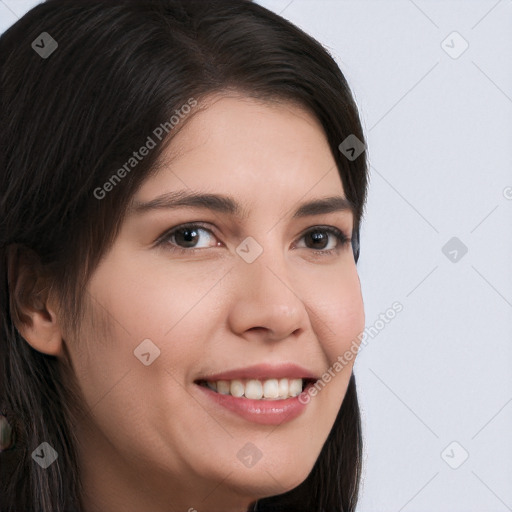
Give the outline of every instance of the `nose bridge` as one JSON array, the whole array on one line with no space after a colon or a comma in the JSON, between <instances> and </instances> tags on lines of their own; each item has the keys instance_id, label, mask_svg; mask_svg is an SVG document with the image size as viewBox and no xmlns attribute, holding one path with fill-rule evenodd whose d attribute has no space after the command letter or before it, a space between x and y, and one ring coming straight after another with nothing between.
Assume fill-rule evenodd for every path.
<instances>
[{"instance_id":1,"label":"nose bridge","mask_svg":"<svg viewBox=\"0 0 512 512\"><path fill-rule=\"evenodd\" d=\"M273 339L283 338L304 327L306 319L306 311L302 300L297 294L289 275L291 271L286 252L281 242L277 231L272 231L264 236L260 234L260 243L255 238L247 237L236 250L240 257L236 265L236 291L233 298L231 313L231 321L234 329L241 333L249 329L262 328L267 331L267 336Z\"/></svg>"},{"instance_id":2,"label":"nose bridge","mask_svg":"<svg viewBox=\"0 0 512 512\"><path fill-rule=\"evenodd\" d=\"M239 261L240 270L245 276L255 290L268 294L272 293L276 300L282 294L284 299L288 294L292 294L292 285L290 281L290 269L285 248L278 233L278 229L273 229L265 233L262 231L257 234L258 239L251 237L247 237L237 250L239 255L243 261ZM250 255L246 259L245 254ZM248 249L247 253L242 252Z\"/></svg>"}]
</instances>

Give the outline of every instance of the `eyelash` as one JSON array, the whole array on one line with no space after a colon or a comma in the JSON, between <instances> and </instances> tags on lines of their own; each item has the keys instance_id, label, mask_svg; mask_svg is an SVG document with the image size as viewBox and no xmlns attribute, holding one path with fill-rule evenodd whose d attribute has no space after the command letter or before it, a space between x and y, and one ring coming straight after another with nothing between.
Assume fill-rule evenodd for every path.
<instances>
[{"instance_id":1,"label":"eyelash","mask_svg":"<svg viewBox=\"0 0 512 512\"><path fill-rule=\"evenodd\" d=\"M206 231L215 236L215 234L209 229L198 223L189 223L176 226L159 237L155 245L158 246L168 245L164 249L183 254L189 254L204 250L205 248L183 248L178 246L170 247L169 240L177 231L188 229L200 229ZM328 256L345 247L351 242L351 238L347 237L345 233L337 228L332 226L313 226L301 235L300 239L304 238L309 233L317 231L324 231L334 236L339 241L338 246L333 249L325 250L320 250L310 249L315 255Z\"/></svg>"}]
</instances>

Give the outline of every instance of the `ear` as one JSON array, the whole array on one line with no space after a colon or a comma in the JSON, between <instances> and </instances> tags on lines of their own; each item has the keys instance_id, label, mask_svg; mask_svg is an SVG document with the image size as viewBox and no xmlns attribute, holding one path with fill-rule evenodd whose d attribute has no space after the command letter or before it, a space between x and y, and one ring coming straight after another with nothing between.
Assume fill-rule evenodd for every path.
<instances>
[{"instance_id":1,"label":"ear","mask_svg":"<svg viewBox=\"0 0 512 512\"><path fill-rule=\"evenodd\" d=\"M50 303L49 296L49 280L44 274L40 259L34 251L26 247L16 244L11 244L7 249L7 266L11 316L15 326L23 338L36 350L42 353L60 357L64 355L62 336L56 312Z\"/></svg>"}]
</instances>

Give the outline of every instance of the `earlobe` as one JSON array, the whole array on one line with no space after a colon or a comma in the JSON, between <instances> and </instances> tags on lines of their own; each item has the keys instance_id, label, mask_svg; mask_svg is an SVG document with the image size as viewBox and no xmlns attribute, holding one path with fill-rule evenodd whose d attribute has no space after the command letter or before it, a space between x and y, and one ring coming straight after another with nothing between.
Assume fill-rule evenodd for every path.
<instances>
[{"instance_id":1,"label":"earlobe","mask_svg":"<svg viewBox=\"0 0 512 512\"><path fill-rule=\"evenodd\" d=\"M62 336L58 325L56 316L53 312L45 310L33 311L27 314L31 320L30 324L24 323L16 327L21 336L36 350L42 353L59 357L63 355Z\"/></svg>"},{"instance_id":2,"label":"earlobe","mask_svg":"<svg viewBox=\"0 0 512 512\"><path fill-rule=\"evenodd\" d=\"M62 334L56 313L48 301L48 289L39 259L35 253L30 249L17 245L8 246L7 257L8 281L11 317L15 327L23 338L36 350L42 353L55 356L63 356L63 349Z\"/></svg>"}]
</instances>

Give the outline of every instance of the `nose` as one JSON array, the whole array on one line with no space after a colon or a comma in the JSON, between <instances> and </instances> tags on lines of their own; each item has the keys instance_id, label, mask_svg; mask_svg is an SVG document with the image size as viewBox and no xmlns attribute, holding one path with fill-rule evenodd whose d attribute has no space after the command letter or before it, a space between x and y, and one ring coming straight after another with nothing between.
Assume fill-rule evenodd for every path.
<instances>
[{"instance_id":1,"label":"nose","mask_svg":"<svg viewBox=\"0 0 512 512\"><path fill-rule=\"evenodd\" d=\"M294 288L293 281L290 277L291 269L283 254L272 253L266 250L251 264L241 259L237 262L236 267L232 273L235 281L230 311L228 320L231 328L238 336L248 339L265 339L271 341L278 341L293 336L297 337L307 329L309 318L303 300Z\"/></svg>"}]
</instances>

